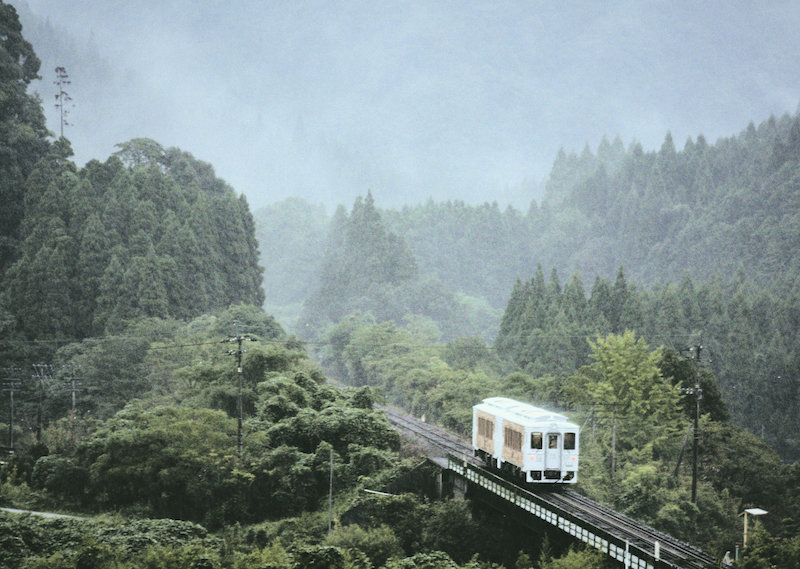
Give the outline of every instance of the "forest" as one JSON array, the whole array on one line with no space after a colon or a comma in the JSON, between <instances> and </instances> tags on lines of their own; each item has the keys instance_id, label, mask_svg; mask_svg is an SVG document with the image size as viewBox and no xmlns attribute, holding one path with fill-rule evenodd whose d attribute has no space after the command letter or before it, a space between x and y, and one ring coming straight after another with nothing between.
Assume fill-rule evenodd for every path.
<instances>
[{"instance_id":1,"label":"forest","mask_svg":"<svg viewBox=\"0 0 800 569\"><path fill-rule=\"evenodd\" d=\"M542 527L532 534L509 525L498 513L463 500L434 500L424 493L434 469L393 429L375 403L392 403L462 435L470 432L471 406L485 397L502 394L563 411L582 426L580 492L721 557L741 539L741 509L756 506L770 512L754 528L737 567L796 567L800 562L800 434L798 238L800 197L800 115L771 118L713 146L699 136L677 152L669 134L657 153L605 140L580 154L561 152L555 160L544 199L522 212L493 203L433 202L382 211L370 192L332 213L294 198L251 213L247 200L192 154L145 137L121 142L109 158L75 165L70 142L47 131L39 98L27 90L41 69L33 46L26 40L14 7L0 2L0 326L0 431L5 452L0 465L0 506L61 513L65 517L47 518L0 511L0 565L11 569L56 568L244 569L317 567L356 568L570 569L608 567L609 561ZM696 498L687 443L695 412L694 385L702 389Z\"/></svg>"},{"instance_id":2,"label":"forest","mask_svg":"<svg viewBox=\"0 0 800 569\"><path fill-rule=\"evenodd\" d=\"M740 134L710 146L701 135L677 151L669 133L659 151L645 153L640 145L602 140L594 153L588 146L580 154L561 152L555 160L544 199L524 213L492 203L473 206L462 202L428 203L381 212L369 197L354 204L351 216L341 209L328 221L330 246L340 251L350 249L361 264L367 244L346 242L346 235L372 239L357 210L370 206L385 226L385 233L403 241L415 264L415 276L396 280L372 295L361 284L338 295L324 289L335 281L354 283L372 271L370 264L339 265L324 246L325 212L293 199L255 212L257 234L261 243L277 242L277 232L298 236L288 240L299 248L262 255L268 306L281 314L289 328L301 332L308 319L330 323L330 309L349 297L349 309L401 325L409 313L430 319L445 342L460 337L476 337L531 375L570 373L588 362L588 338L632 329L655 346L664 345L684 353L699 342L705 349L702 360L718 377L734 422L767 440L788 462L800 459L800 355L798 351L800 285L797 246L800 241L800 114L750 125ZM425 291L422 302L396 307L405 297L403 291L412 286ZM317 236L305 247L301 235ZM294 275L292 287L283 287L288 275Z\"/></svg>"}]
</instances>

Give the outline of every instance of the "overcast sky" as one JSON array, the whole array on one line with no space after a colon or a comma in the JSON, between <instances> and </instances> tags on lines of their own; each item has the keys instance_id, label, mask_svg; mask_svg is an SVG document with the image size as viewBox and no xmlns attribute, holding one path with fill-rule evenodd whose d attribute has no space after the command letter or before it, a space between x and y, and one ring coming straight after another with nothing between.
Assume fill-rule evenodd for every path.
<instances>
[{"instance_id":1,"label":"overcast sky","mask_svg":"<svg viewBox=\"0 0 800 569\"><path fill-rule=\"evenodd\" d=\"M294 195L333 208L371 190L381 208L428 200L496 201L525 209L547 175L559 147L578 152L588 143L594 150L603 136L641 142L647 151L659 148L668 130L680 150L687 138L703 133L711 143L774 115L796 112L800 98L800 6L796 1L530 2L406 1L328 2L226 0L26 0L31 11L82 45L90 45L109 67L102 79L82 77L81 69L69 68L75 106L67 132L80 164L92 158L105 160L118 142L149 136L165 146L176 146L213 165L217 174L246 196L254 209ZM52 103L52 65L67 63L33 43L43 62L40 90L54 131L58 130Z\"/></svg>"}]
</instances>

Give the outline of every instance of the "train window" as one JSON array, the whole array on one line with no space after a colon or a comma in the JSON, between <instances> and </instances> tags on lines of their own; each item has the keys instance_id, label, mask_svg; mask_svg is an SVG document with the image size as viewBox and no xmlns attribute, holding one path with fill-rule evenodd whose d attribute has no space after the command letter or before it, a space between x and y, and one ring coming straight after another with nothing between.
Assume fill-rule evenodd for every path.
<instances>
[{"instance_id":1,"label":"train window","mask_svg":"<svg viewBox=\"0 0 800 569\"><path fill-rule=\"evenodd\" d=\"M478 435L488 438L493 438L494 423L482 417L479 417L478 424Z\"/></svg>"},{"instance_id":2,"label":"train window","mask_svg":"<svg viewBox=\"0 0 800 569\"><path fill-rule=\"evenodd\" d=\"M531 449L543 449L543 438L541 432L531 432Z\"/></svg>"},{"instance_id":3,"label":"train window","mask_svg":"<svg viewBox=\"0 0 800 569\"><path fill-rule=\"evenodd\" d=\"M575 450L576 446L576 437L575 433L568 432L564 434L564 450Z\"/></svg>"},{"instance_id":4,"label":"train window","mask_svg":"<svg viewBox=\"0 0 800 569\"><path fill-rule=\"evenodd\" d=\"M513 450L522 450L522 433L507 427L504 431L504 446Z\"/></svg>"},{"instance_id":5,"label":"train window","mask_svg":"<svg viewBox=\"0 0 800 569\"><path fill-rule=\"evenodd\" d=\"M548 448L551 449L558 449L558 441L559 437L558 434L549 434L548 437Z\"/></svg>"}]
</instances>

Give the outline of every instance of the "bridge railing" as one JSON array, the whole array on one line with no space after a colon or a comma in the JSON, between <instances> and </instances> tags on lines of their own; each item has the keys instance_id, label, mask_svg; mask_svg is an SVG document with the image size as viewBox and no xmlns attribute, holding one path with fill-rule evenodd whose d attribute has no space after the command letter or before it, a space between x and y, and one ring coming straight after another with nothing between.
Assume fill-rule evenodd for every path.
<instances>
[{"instance_id":1,"label":"bridge railing","mask_svg":"<svg viewBox=\"0 0 800 569\"><path fill-rule=\"evenodd\" d=\"M522 509L619 561L626 567L637 569L681 569L676 565L659 558L658 545L654 545L654 551L648 551L586 521L533 493L529 492L498 476L493 473L474 465L455 455L448 455L448 469L476 485Z\"/></svg>"}]
</instances>

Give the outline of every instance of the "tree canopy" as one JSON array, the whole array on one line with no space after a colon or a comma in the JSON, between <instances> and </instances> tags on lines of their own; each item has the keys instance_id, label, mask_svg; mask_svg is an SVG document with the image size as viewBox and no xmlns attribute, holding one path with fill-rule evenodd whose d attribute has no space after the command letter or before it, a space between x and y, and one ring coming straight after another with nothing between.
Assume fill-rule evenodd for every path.
<instances>
[{"instance_id":1,"label":"tree canopy","mask_svg":"<svg viewBox=\"0 0 800 569\"><path fill-rule=\"evenodd\" d=\"M47 153L50 145L44 117L38 96L27 93L27 87L38 75L40 62L31 45L22 35L22 29L17 12L10 4L0 3L0 156L0 200L4 204L0 210L0 277L16 257L20 238L19 232L25 213L26 188L25 183L39 159Z\"/></svg>"},{"instance_id":2,"label":"tree canopy","mask_svg":"<svg viewBox=\"0 0 800 569\"><path fill-rule=\"evenodd\" d=\"M402 238L387 230L370 193L364 198L357 198L349 215L341 206L337 211L329 227L325 252L313 291L305 302L298 327L306 337L315 338L352 313L369 313L379 321L403 322L405 318L423 316L437 323L445 336L453 337L469 325L466 309L437 279L420 279L415 259Z\"/></svg>"},{"instance_id":3,"label":"tree canopy","mask_svg":"<svg viewBox=\"0 0 800 569\"><path fill-rule=\"evenodd\" d=\"M185 318L237 303L261 304L264 300L253 221L246 201L215 176L212 167L177 149L164 149L154 141L138 139L122 145L119 155L127 161L128 167L115 155L103 163L92 161L79 170L56 149L40 161L27 180L19 259L9 268L2 283L10 311L15 315L18 329L27 338L80 338L122 329L127 322L139 317Z\"/></svg>"}]
</instances>

